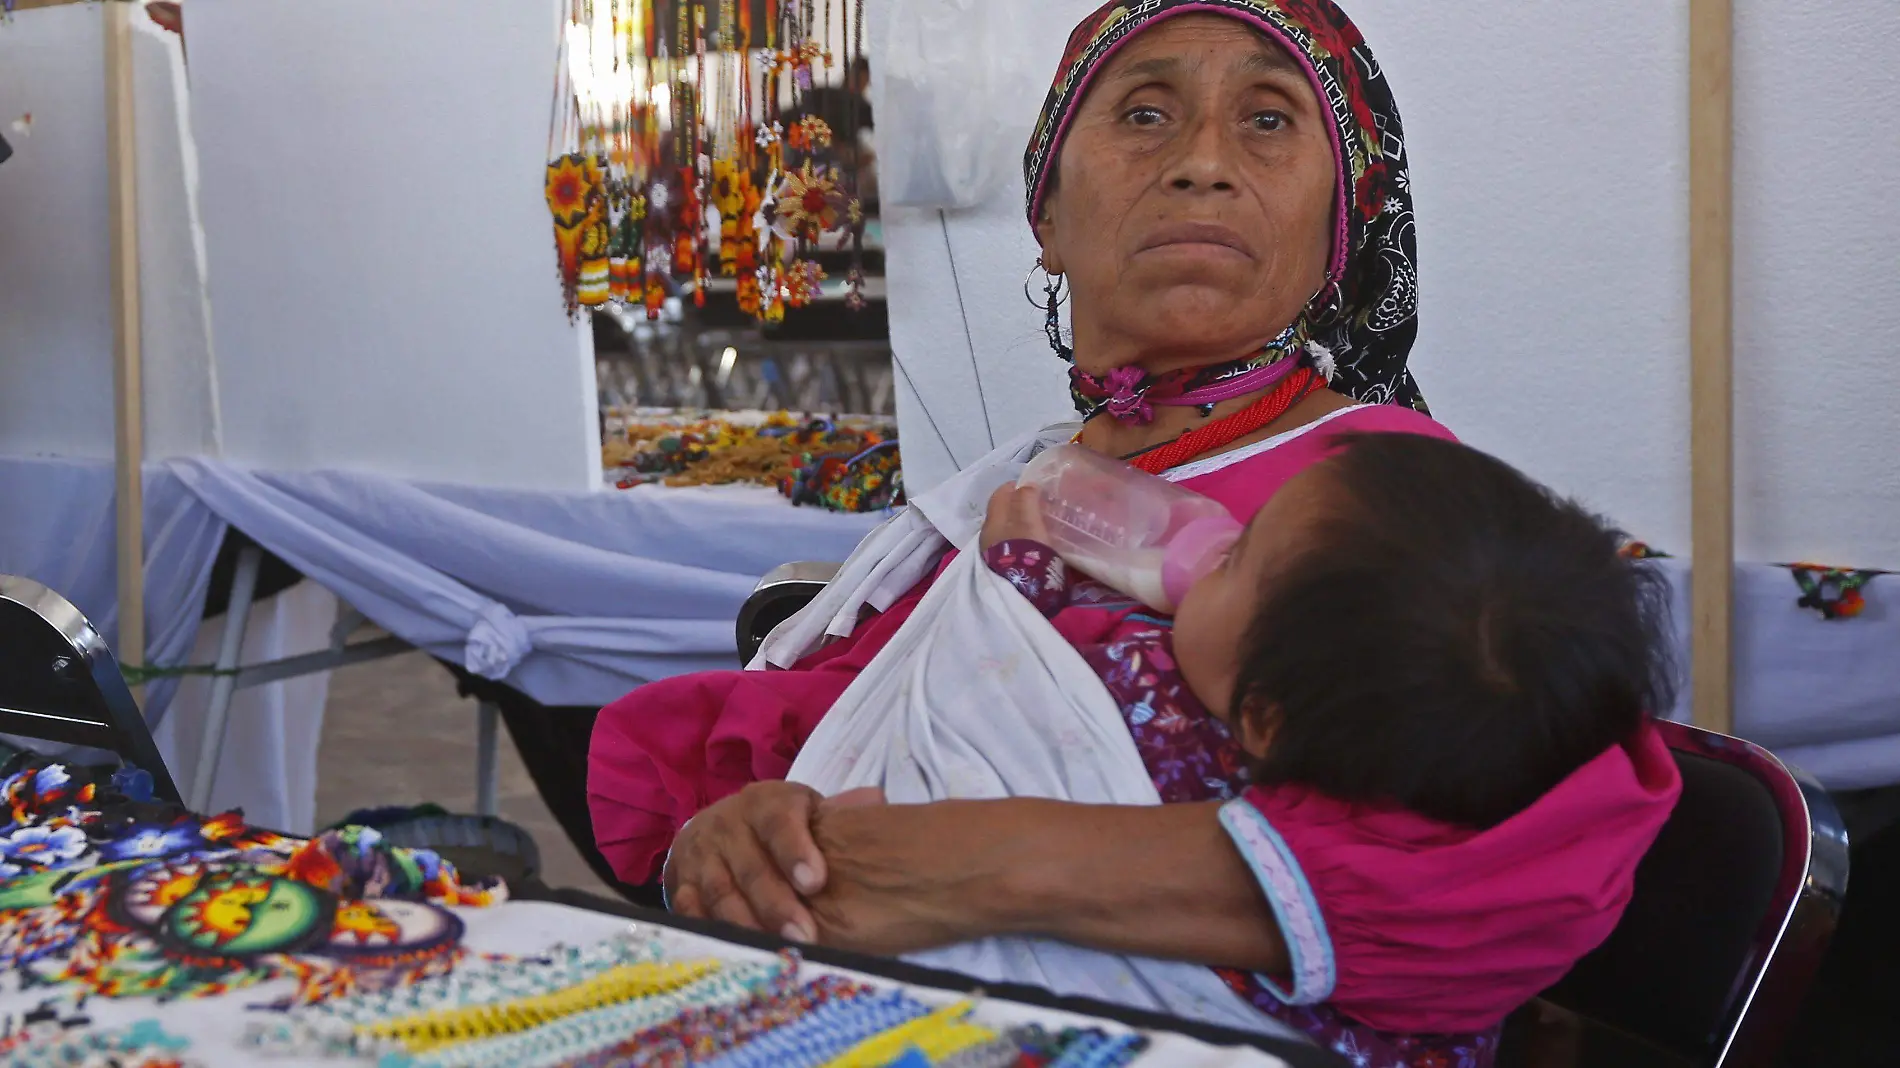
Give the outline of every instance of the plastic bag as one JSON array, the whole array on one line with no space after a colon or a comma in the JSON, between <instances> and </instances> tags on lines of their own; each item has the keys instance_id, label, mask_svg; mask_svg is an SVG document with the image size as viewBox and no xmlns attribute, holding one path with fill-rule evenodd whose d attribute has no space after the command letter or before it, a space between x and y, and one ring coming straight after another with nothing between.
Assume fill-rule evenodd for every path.
<instances>
[{"instance_id":1,"label":"plastic bag","mask_svg":"<svg viewBox=\"0 0 1900 1068\"><path fill-rule=\"evenodd\" d=\"M1018 167L1046 86L1038 85L1024 0L890 0L873 88L877 126L879 195L885 204L930 208L969 208L992 197Z\"/></svg>"}]
</instances>

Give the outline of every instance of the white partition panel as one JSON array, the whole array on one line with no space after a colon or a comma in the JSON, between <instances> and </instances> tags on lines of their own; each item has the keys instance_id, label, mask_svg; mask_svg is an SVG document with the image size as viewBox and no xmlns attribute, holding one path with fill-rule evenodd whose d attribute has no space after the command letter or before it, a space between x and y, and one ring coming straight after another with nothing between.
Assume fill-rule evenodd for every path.
<instances>
[{"instance_id":1,"label":"white partition panel","mask_svg":"<svg viewBox=\"0 0 1900 1068\"><path fill-rule=\"evenodd\" d=\"M319 4L224 0L192 0L188 27L194 111L202 169L226 455L237 462L278 469L341 467L430 480L530 488L596 487L600 466L590 338L564 316L543 187L558 16L553 0L471 4L466 0L328 0Z\"/></svg>"},{"instance_id":2,"label":"white partition panel","mask_svg":"<svg viewBox=\"0 0 1900 1068\"><path fill-rule=\"evenodd\" d=\"M1889 121L1900 109L1900 3L1826 0L1737 0L1737 215L1736 272L1738 555L1745 559L1900 568L1900 200L1894 176L1900 169L1900 140Z\"/></svg>"},{"instance_id":3,"label":"white partition panel","mask_svg":"<svg viewBox=\"0 0 1900 1068\"><path fill-rule=\"evenodd\" d=\"M0 26L0 128L16 154L0 167L0 450L12 453L64 453L95 458L113 457L112 321L109 303L107 193L103 48L100 9L89 5L19 13L11 25ZM31 132L23 137L11 127L30 113Z\"/></svg>"},{"instance_id":4,"label":"white partition panel","mask_svg":"<svg viewBox=\"0 0 1900 1068\"><path fill-rule=\"evenodd\" d=\"M1436 414L1463 437L1602 509L1640 537L1678 552L1688 552L1687 7L1685 0L1473 0L1456 4L1393 0L1344 0L1383 64L1405 117L1420 229L1421 335L1413 362ZM1900 352L1900 279L1891 250L1900 242L1900 201L1888 189L1900 146L1881 123L1900 98L1900 5L1738 0L1738 429L1741 557L1765 562L1811 557L1858 566L1900 567ZM1016 182L979 207L942 222L936 212L887 212L894 348L918 389L901 397L908 482L927 488L988 443L1065 412L1060 372L1019 287L1036 254ZM1069 29L1096 4L1091 0L1048 0L1035 6L1042 63L1051 75ZM1005 121L1029 123L1040 100L1022 99Z\"/></svg>"},{"instance_id":5,"label":"white partition panel","mask_svg":"<svg viewBox=\"0 0 1900 1068\"><path fill-rule=\"evenodd\" d=\"M0 452L110 458L114 455L113 335L110 294L102 10L98 4L20 11L0 31L0 129L16 152L0 169ZM179 39L145 19L135 19L133 45L140 225L146 452L151 459L218 452L218 424L184 62ZM13 129L30 114L29 133Z\"/></svg>"}]
</instances>

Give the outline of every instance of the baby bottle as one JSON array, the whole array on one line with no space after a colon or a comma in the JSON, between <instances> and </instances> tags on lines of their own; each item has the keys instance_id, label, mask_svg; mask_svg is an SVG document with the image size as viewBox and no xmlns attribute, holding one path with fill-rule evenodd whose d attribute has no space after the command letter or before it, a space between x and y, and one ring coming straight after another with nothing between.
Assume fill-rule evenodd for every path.
<instances>
[{"instance_id":1,"label":"baby bottle","mask_svg":"<svg viewBox=\"0 0 1900 1068\"><path fill-rule=\"evenodd\" d=\"M1216 567L1241 534L1242 527L1220 503L1076 444L1049 448L1029 463L1017 484L1039 490L1050 545L1069 565L1163 613L1172 614L1191 585Z\"/></svg>"}]
</instances>

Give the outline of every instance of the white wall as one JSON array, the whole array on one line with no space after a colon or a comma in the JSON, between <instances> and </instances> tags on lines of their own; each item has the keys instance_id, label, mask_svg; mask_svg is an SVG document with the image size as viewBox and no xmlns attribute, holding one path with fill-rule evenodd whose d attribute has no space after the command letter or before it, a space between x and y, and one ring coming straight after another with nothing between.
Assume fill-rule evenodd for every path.
<instances>
[{"instance_id":1,"label":"white wall","mask_svg":"<svg viewBox=\"0 0 1900 1068\"><path fill-rule=\"evenodd\" d=\"M1606 511L1639 536L1680 553L1688 550L1687 21L1685 0L1470 0L1460 4L1346 0L1392 80L1406 122L1420 223L1422 324L1414 365L1437 415L1463 437ZM1891 250L1900 239L1900 199L1889 192L1900 146L1879 124L1900 100L1900 5L1741 0L1738 16L1738 360L1739 552L1744 559L1900 567L1899 359L1900 285ZM928 487L953 467L923 414L928 408L960 462L978 455L990 439L937 213L888 211L893 347L925 399L902 395L908 482ZM978 209L949 218L950 237L994 434L1000 438L1066 413L1060 371L1019 288L1037 252L1022 216L1019 179ZM1052 74L1069 28L1096 5L1091 0L1048 0L1035 6L1040 67ZM1041 99L1014 101L1006 120L1028 125Z\"/></svg>"},{"instance_id":2,"label":"white wall","mask_svg":"<svg viewBox=\"0 0 1900 1068\"><path fill-rule=\"evenodd\" d=\"M110 458L114 453L113 358L102 29L104 9L96 4L19 12L0 32L0 126L16 153L0 170L0 452ZM155 457L217 452L217 431L204 280L188 169L190 137L179 39L143 19L134 20L134 103L139 116L136 165L141 203L140 236L147 451ZM28 112L33 118L29 135L16 135L11 124Z\"/></svg>"},{"instance_id":3,"label":"white wall","mask_svg":"<svg viewBox=\"0 0 1900 1068\"><path fill-rule=\"evenodd\" d=\"M0 130L14 146L15 155L0 167L0 447L9 452L64 451L96 457L113 455L112 330L109 306L107 179L104 163L104 97L100 9L89 5L20 13L13 24L0 27ZM21 138L10 125L28 111L35 118L30 136Z\"/></svg>"},{"instance_id":4,"label":"white wall","mask_svg":"<svg viewBox=\"0 0 1900 1068\"><path fill-rule=\"evenodd\" d=\"M558 15L553 0L471 4L464 0L333 0L317 5L233 0L193 0L188 27L194 113L202 169L226 457L268 468L345 467L419 479L520 487L591 488L600 482L591 339L565 319L543 187Z\"/></svg>"},{"instance_id":5,"label":"white wall","mask_svg":"<svg viewBox=\"0 0 1900 1068\"><path fill-rule=\"evenodd\" d=\"M1900 109L1900 3L1827 0L1744 0L1737 12L1738 273L1737 277L1739 550L1752 558L1788 562L1797 558L1900 570L1900 182L1900 139L1888 122Z\"/></svg>"},{"instance_id":6,"label":"white wall","mask_svg":"<svg viewBox=\"0 0 1900 1068\"><path fill-rule=\"evenodd\" d=\"M883 212L893 351L899 364L898 413L903 435L906 483L914 492L938 483L959 467L985 453L995 441L1071 415L1062 370L1043 337L1040 315L1024 299L1023 282L1039 253L1024 219L1019 153L1015 165L1000 168L1008 182L981 207L942 216L937 212L886 207ZM1034 66L1052 76L1070 27L1098 4L1092 0L1039 0L1026 17L1032 28L1022 41ZM1016 129L1025 145L1042 98L1035 96L971 104L995 111L997 120ZM878 73L891 7L902 0L867 5L866 42L872 53L874 104L882 88ZM893 112L879 107L880 138L888 138Z\"/></svg>"}]
</instances>

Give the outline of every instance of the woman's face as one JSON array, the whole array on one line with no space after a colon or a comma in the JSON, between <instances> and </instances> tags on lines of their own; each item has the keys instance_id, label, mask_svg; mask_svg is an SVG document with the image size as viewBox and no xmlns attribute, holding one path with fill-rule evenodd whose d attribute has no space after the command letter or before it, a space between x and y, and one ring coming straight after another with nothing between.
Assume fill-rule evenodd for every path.
<instances>
[{"instance_id":1,"label":"woman's face","mask_svg":"<svg viewBox=\"0 0 1900 1068\"><path fill-rule=\"evenodd\" d=\"M1157 372L1243 356L1284 331L1323 284L1330 258L1337 192L1330 124L1301 66L1282 49L1236 19L1192 14L1169 20L1131 40L1097 77L1075 115L1037 231L1047 269L1069 276L1078 362L1095 371L1133 363Z\"/></svg>"}]
</instances>

